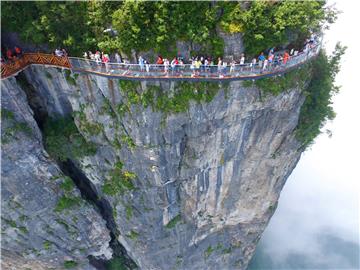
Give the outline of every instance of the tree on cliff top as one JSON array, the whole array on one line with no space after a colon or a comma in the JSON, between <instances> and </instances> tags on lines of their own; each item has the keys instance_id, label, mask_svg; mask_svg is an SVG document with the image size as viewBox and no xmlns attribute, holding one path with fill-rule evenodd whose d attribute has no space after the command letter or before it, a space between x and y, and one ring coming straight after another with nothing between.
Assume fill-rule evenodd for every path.
<instances>
[{"instance_id":1,"label":"tree on cliff top","mask_svg":"<svg viewBox=\"0 0 360 270\"><path fill-rule=\"evenodd\" d=\"M121 50L129 54L132 49L138 52L153 49L157 52L166 55L173 56L176 52L175 42L181 40L200 45L202 49L201 53L213 56L221 56L223 52L223 41L217 34L218 26L229 33L242 32L247 56L254 55L267 48L286 44L291 40L295 44L303 41L308 36L310 31L316 31L326 22L332 22L336 16L333 10L325 8L324 1L256 1L248 3L228 1L224 2L202 1L187 2L179 1L134 1L112 2L101 1L51 2L27 2L1 1L1 9L2 27L4 31L17 31L25 42L40 44L48 44L50 48L65 47L73 55L81 55L83 51L93 50L99 47L104 50L109 51ZM103 31L109 27L114 27L118 32L118 37L111 37Z\"/></svg>"}]
</instances>

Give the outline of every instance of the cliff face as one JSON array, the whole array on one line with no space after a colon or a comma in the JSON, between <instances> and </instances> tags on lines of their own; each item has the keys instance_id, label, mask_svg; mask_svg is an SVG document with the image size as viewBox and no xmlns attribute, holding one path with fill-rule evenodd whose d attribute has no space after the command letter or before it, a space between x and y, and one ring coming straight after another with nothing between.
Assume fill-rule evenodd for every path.
<instances>
[{"instance_id":1,"label":"cliff face","mask_svg":"<svg viewBox=\"0 0 360 270\"><path fill-rule=\"evenodd\" d=\"M88 263L87 255L99 256L105 259L112 257L112 251L109 246L110 237L104 221L91 205L81 199L80 194L70 179L65 176L43 148L41 133L33 117L33 113L28 104L24 91L22 91L14 78L1 81L2 107L2 125L1 129L2 141L1 188L2 248L2 269L48 269L53 267L62 268L64 261L76 261L82 269L93 269ZM61 200L64 204L67 198L73 202L73 208L63 210L59 204Z\"/></svg>"},{"instance_id":2,"label":"cliff face","mask_svg":"<svg viewBox=\"0 0 360 270\"><path fill-rule=\"evenodd\" d=\"M86 139L97 144L97 154L73 161L92 183L95 192L111 206L115 223L117 239L141 269L245 269L255 249L256 244L275 209L282 187L300 157L299 145L293 136L303 99L300 89L290 89L277 96L262 96L258 88L244 88L241 82L232 82L227 85L196 85L194 100L204 93L198 101L192 100L187 104L187 96L182 94L190 84L170 82L150 82L132 83L91 75L70 76L59 69L33 66L24 71L27 80L33 87L32 91L26 90L31 105L41 107L37 113L45 112L51 117L73 114L77 126ZM71 256L72 260L84 263L88 255L106 259L111 255L109 232L100 216L83 199L81 204L63 213L53 212L55 203L64 192L59 187L62 178L52 181L53 176L61 175L58 166L46 155L41 140L41 135L24 95L13 78L2 82L2 107L14 112L16 119L23 119L33 129L30 135L21 134L3 146L2 160L3 190L2 217L28 229L23 232L4 221L3 247L11 252L9 261L15 253L29 260L33 259L48 262L58 256ZM67 233L63 225L55 225L59 215L76 233L76 237ZM44 240L54 242L50 250L42 246ZM22 213L29 217L30 221L20 222ZM16 209L11 204L15 201L23 205ZM79 191L75 188L70 192L79 197ZM52 234L45 229L47 225L53 228ZM84 252L68 254L71 251L80 249ZM183 103L181 108L175 106L175 101ZM89 269L87 264L78 269Z\"/></svg>"}]
</instances>

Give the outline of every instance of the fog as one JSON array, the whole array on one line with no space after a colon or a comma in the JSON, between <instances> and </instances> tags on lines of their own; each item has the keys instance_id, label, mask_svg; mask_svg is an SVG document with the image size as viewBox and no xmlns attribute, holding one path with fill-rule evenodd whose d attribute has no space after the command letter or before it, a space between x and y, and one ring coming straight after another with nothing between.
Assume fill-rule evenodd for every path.
<instances>
[{"instance_id":1,"label":"fog","mask_svg":"<svg viewBox=\"0 0 360 270\"><path fill-rule=\"evenodd\" d=\"M342 68L337 77L337 84L342 86L340 93L333 99L334 107L338 117L332 122L327 124L324 130L328 129L332 131L331 139L325 133L319 136L312 147L306 151L283 189L277 210L260 240L255 256L248 269L360 269L359 260L360 253L359 242L359 201L360 179L359 175L360 163L360 75L358 66L360 42L359 34L360 2L354 1L336 1L335 6L343 12L330 30L326 32L324 46L327 52L331 54L337 40L348 47L342 61Z\"/></svg>"}]
</instances>

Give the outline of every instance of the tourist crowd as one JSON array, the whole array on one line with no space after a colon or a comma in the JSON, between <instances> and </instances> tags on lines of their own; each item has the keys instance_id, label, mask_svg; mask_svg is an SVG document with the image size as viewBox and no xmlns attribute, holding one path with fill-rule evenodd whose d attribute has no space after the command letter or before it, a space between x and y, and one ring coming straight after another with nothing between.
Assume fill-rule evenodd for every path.
<instances>
[{"instance_id":1,"label":"tourist crowd","mask_svg":"<svg viewBox=\"0 0 360 270\"><path fill-rule=\"evenodd\" d=\"M217 59L207 56L200 56L192 57L185 63L184 58L182 57L173 57L171 61L170 60L159 55L158 56L154 64L152 64L142 56L139 56L137 60L137 67L143 72L147 72L154 71L168 73L170 72L175 73L183 71L186 64L189 65L193 76L197 76L202 72L218 72L220 77L224 75L228 72L232 73L236 71L242 71L246 68L252 70L256 69L259 70L264 71L272 67L285 66L292 57L296 57L300 52L294 49L275 52L275 48L271 48L266 55L263 51L256 57L252 58L247 64L245 54L241 54L239 60L234 60L226 61L219 57ZM93 60L98 65L105 66L106 72L110 72L110 63L121 64L127 68L131 65L129 59L122 58L118 52L113 55L114 58L112 63L109 54L103 52L97 51L95 53L89 52L84 52L83 57L88 60ZM7 57L3 58L3 51L1 54L1 62L9 61L13 61L22 56L22 49L16 45L13 49L7 48L5 56ZM305 41L302 53L310 52L310 50L318 44L318 39L315 35L311 35L311 37ZM67 57L68 55L65 49L61 49L57 48L54 52L54 55L61 57ZM115 68L112 64L111 68Z\"/></svg>"},{"instance_id":2,"label":"tourist crowd","mask_svg":"<svg viewBox=\"0 0 360 270\"><path fill-rule=\"evenodd\" d=\"M184 68L186 64L190 65L192 76L196 76L203 72L212 72L217 71L221 77L227 72L232 73L236 71L241 71L246 67L253 71L255 69L264 71L272 67L282 66L286 65L291 58L297 56L300 52L294 49L275 52L275 48L271 48L266 55L263 51L256 57L252 58L247 64L245 54L241 54L239 60L226 61L219 57L216 59L206 56L200 56L192 57L185 63L183 57L174 57L170 60L159 55L158 56L154 64L150 64L150 62L142 56L138 56L137 63L138 67L142 72L159 71L166 73L172 72L174 73L181 72ZM84 52L83 57L86 59L95 61L99 65L105 64L106 72L109 72L109 63L121 64L127 68L130 63L129 59L123 59L119 53L115 53L111 62L109 54L103 52L97 51L95 53L89 52ZM305 41L302 53L308 52L317 45L317 39L315 35L311 35L311 37Z\"/></svg>"},{"instance_id":3,"label":"tourist crowd","mask_svg":"<svg viewBox=\"0 0 360 270\"><path fill-rule=\"evenodd\" d=\"M1 51L1 63L7 62L10 61L14 61L22 56L22 50L19 46L15 46L13 49L9 48L8 48L3 51L3 48Z\"/></svg>"}]
</instances>

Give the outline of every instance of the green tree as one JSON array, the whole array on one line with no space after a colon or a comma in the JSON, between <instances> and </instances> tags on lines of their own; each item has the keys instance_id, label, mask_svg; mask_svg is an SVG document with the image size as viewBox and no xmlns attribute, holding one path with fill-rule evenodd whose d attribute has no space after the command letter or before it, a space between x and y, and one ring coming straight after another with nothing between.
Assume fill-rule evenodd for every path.
<instances>
[{"instance_id":1,"label":"green tree","mask_svg":"<svg viewBox=\"0 0 360 270\"><path fill-rule=\"evenodd\" d=\"M317 59L314 61L312 69L312 77L308 87L305 92L306 98L301 110L296 134L298 139L302 142L304 148L311 144L316 137L321 133L321 129L327 121L334 119L336 115L332 107L332 103L331 99L334 94L338 93L340 87L335 84L335 75L339 72L341 56L345 53L346 47L337 44L335 49L331 57L326 56L325 52L321 52Z\"/></svg>"}]
</instances>

